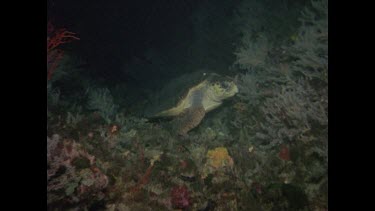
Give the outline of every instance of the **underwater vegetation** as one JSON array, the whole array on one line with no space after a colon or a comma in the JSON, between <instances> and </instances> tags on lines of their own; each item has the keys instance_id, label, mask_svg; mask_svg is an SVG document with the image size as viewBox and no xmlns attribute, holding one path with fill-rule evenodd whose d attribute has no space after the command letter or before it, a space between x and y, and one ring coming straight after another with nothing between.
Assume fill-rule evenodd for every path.
<instances>
[{"instance_id":1,"label":"underwater vegetation","mask_svg":"<svg viewBox=\"0 0 375 211\"><path fill-rule=\"evenodd\" d=\"M266 1L241 0L233 7L222 25L208 24L209 15L220 13L219 9L212 9L195 22L194 31L201 31L208 25L214 29L197 40L197 49L191 49L202 54L201 43L211 47L210 51L215 51L216 40L204 43L210 33L233 29L234 36L227 32L218 37L236 40L235 45L227 48L221 46L207 58L200 58L198 63L210 63L221 56L227 54L225 61L231 61L231 65L217 73L214 68L193 69L188 73L173 78L160 89L150 90L146 102L137 101L125 102L118 98L115 89L88 80L76 87L77 93L72 94L66 90L64 78L76 71L68 69L62 58L57 60L52 52L46 62L52 65L47 72L47 210L267 210L328 210L328 10L328 2L324 0L311 0L305 4L279 0L276 5ZM228 76L236 87L236 92L225 98L209 113L205 107L208 90L222 91L223 87L231 87L226 83L218 83L204 88L195 86L205 84L195 78L209 72ZM172 113L177 110L177 114L170 118L151 116L159 112ZM74 60L74 54L65 49L66 58ZM194 17L211 5L203 4ZM282 23L276 18L281 14L289 24ZM69 32L67 42L75 40L75 35ZM198 91L186 96L188 90ZM124 90L124 96L134 90ZM268 14L267 11L277 11L277 14ZM181 108L181 102L189 106ZM68 70L59 76L59 71ZM227 64L220 61L220 66Z\"/></svg>"}]
</instances>

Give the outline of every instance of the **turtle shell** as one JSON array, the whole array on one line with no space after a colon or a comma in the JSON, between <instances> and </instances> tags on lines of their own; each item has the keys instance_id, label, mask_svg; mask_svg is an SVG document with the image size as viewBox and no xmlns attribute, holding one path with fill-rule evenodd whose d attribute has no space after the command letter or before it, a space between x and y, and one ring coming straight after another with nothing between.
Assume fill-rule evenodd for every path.
<instances>
[{"instance_id":1,"label":"turtle shell","mask_svg":"<svg viewBox=\"0 0 375 211\"><path fill-rule=\"evenodd\" d=\"M185 98L191 88L201 83L206 80L210 81L208 82L222 81L226 79L228 80L228 77L224 77L214 73L209 73L202 71L198 71L200 72L195 72L183 75L179 77L172 80L162 88L158 94L153 96L150 104L150 108L146 116L151 117L160 112L174 107L182 100Z\"/></svg>"}]
</instances>

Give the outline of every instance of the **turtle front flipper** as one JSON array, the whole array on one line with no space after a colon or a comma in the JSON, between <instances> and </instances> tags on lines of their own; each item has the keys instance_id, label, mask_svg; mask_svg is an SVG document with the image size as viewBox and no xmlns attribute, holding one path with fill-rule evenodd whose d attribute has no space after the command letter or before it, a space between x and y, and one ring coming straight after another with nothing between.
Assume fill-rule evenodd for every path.
<instances>
[{"instance_id":1,"label":"turtle front flipper","mask_svg":"<svg viewBox=\"0 0 375 211\"><path fill-rule=\"evenodd\" d=\"M204 117L206 112L203 106L195 106L197 107L193 107L185 109L173 122L177 132L177 134L186 137L188 132L197 126L198 126Z\"/></svg>"}]
</instances>

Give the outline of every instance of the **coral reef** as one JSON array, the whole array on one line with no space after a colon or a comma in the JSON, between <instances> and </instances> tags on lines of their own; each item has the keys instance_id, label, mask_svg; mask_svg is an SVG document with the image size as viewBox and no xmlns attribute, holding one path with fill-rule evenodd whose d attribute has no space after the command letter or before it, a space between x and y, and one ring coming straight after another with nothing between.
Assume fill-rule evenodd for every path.
<instances>
[{"instance_id":1,"label":"coral reef","mask_svg":"<svg viewBox=\"0 0 375 211\"><path fill-rule=\"evenodd\" d=\"M108 186L108 178L95 164L95 157L86 152L81 145L72 140L61 140L59 135L55 134L51 138L47 137L47 191L48 195L47 204L56 206L78 204L82 201L84 201L89 198L94 201L97 200L101 200L104 198L104 194L103 190ZM58 194L62 190L65 194Z\"/></svg>"}]
</instances>

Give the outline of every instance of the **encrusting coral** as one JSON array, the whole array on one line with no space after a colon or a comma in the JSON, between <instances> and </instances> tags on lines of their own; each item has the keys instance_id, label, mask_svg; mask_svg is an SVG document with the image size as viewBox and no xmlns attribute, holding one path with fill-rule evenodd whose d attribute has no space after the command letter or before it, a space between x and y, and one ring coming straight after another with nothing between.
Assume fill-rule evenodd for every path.
<instances>
[{"instance_id":1,"label":"encrusting coral","mask_svg":"<svg viewBox=\"0 0 375 211\"><path fill-rule=\"evenodd\" d=\"M227 166L233 166L233 160L229 155L227 149L224 147L218 147L216 148L208 151L207 154L207 165L212 167L216 169L221 168Z\"/></svg>"}]
</instances>

